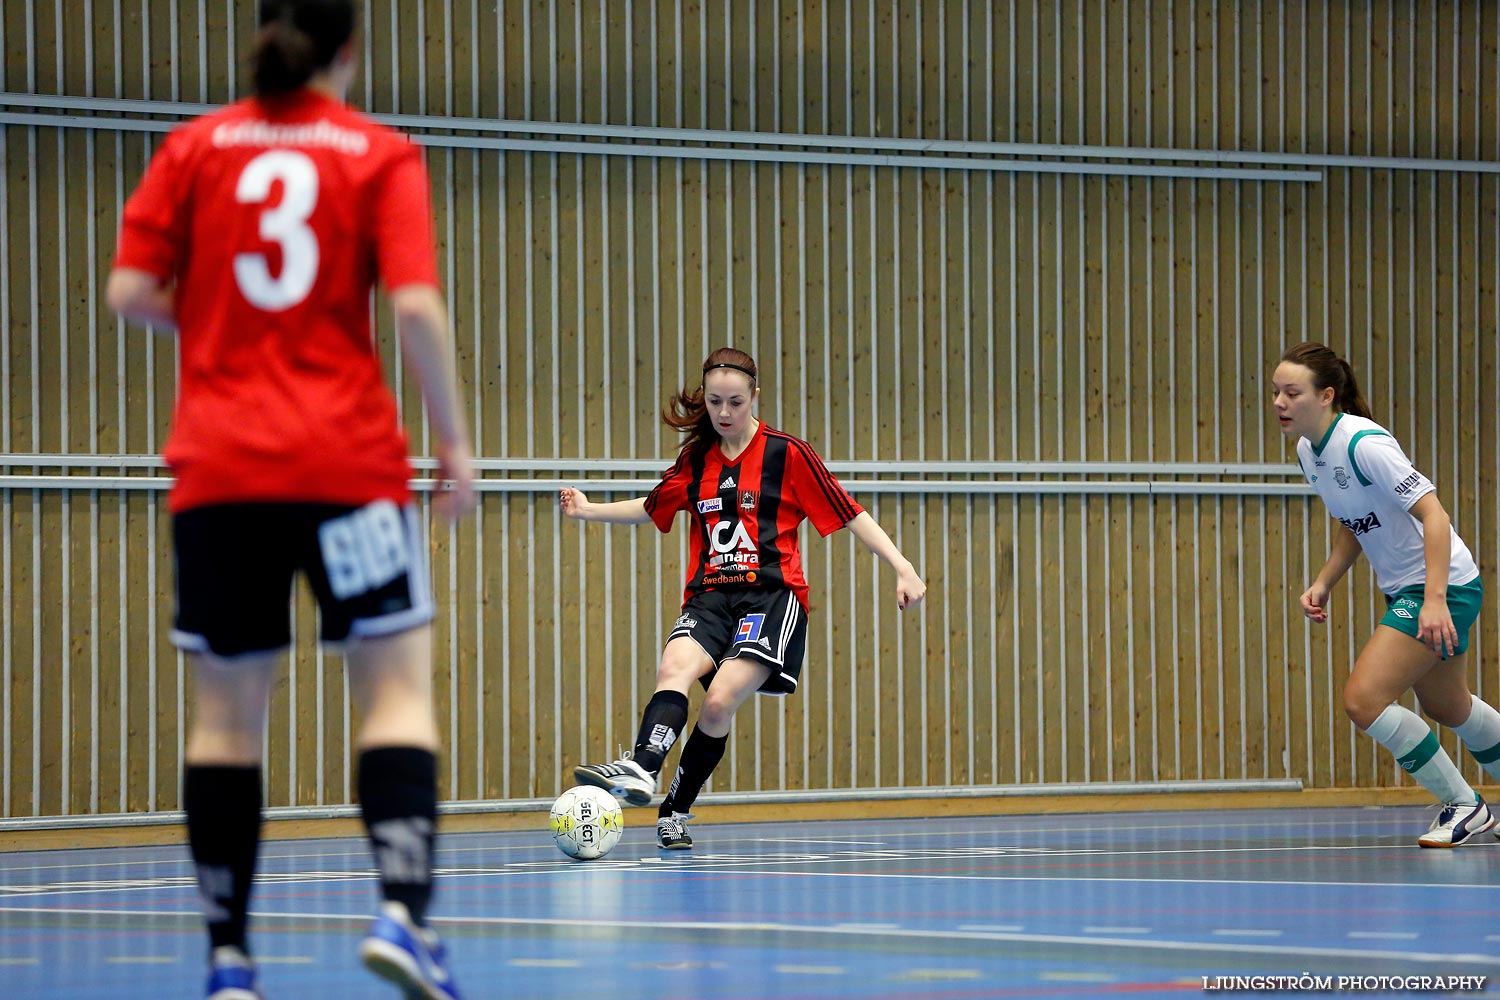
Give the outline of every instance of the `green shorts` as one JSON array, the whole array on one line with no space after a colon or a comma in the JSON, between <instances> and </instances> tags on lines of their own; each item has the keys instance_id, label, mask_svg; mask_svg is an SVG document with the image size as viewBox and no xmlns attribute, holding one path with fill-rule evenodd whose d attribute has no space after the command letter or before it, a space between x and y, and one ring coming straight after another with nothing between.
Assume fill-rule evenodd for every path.
<instances>
[{"instance_id":1,"label":"green shorts","mask_svg":"<svg viewBox=\"0 0 1500 1000\"><path fill-rule=\"evenodd\" d=\"M1461 655L1467 651L1470 630L1479 615L1483 601L1483 589L1480 576L1468 583L1448 588L1447 603L1458 637L1455 655ZM1389 607L1379 623L1416 638L1418 634L1420 612L1424 598L1424 586L1419 585L1403 589L1394 595L1385 595Z\"/></svg>"}]
</instances>

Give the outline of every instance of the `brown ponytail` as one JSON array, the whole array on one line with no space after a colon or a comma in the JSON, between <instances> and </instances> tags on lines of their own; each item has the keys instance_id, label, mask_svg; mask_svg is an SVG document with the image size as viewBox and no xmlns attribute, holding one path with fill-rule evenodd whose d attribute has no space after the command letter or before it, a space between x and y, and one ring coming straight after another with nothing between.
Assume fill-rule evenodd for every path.
<instances>
[{"instance_id":1,"label":"brown ponytail","mask_svg":"<svg viewBox=\"0 0 1500 1000\"><path fill-rule=\"evenodd\" d=\"M687 435L679 452L701 457L718 439L718 434L708 413L704 398L702 379L696 387L685 387L672 395L661 415L666 425ZM702 370L704 375L716 368L727 368L739 371L749 376L753 393L758 379L756 363L750 355L736 349L727 347L714 350L703 362Z\"/></svg>"},{"instance_id":2,"label":"brown ponytail","mask_svg":"<svg viewBox=\"0 0 1500 1000\"><path fill-rule=\"evenodd\" d=\"M1338 411L1369 419L1374 419L1370 409L1360 390L1352 369L1348 361L1341 358L1330 348L1322 344L1305 341L1290 348L1282 357L1282 361L1302 365L1312 372L1314 389L1318 391L1331 387L1335 393L1334 406Z\"/></svg>"},{"instance_id":3,"label":"brown ponytail","mask_svg":"<svg viewBox=\"0 0 1500 1000\"><path fill-rule=\"evenodd\" d=\"M352 36L354 27L354 9L350 0L262 0L260 7L260 24L251 59L255 93L262 98L277 98L301 88L317 72L329 66L338 52Z\"/></svg>"}]
</instances>

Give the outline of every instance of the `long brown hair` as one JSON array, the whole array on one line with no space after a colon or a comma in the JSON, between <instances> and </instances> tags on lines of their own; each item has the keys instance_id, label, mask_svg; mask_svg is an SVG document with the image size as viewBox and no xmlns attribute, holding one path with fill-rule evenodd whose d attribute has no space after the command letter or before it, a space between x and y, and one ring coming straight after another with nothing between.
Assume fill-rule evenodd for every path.
<instances>
[{"instance_id":1,"label":"long brown hair","mask_svg":"<svg viewBox=\"0 0 1500 1000\"><path fill-rule=\"evenodd\" d=\"M1334 405L1341 412L1369 419L1374 419L1370 409L1359 388L1350 364L1339 356L1330 348L1320 343L1304 342L1291 347L1282 357L1282 361L1302 365L1312 372L1315 391L1331 388L1335 391Z\"/></svg>"},{"instance_id":2,"label":"long brown hair","mask_svg":"<svg viewBox=\"0 0 1500 1000\"><path fill-rule=\"evenodd\" d=\"M251 60L255 93L262 98L275 98L292 92L303 86L315 73L329 66L338 52L353 35L355 15L352 0L262 0L259 13L259 28Z\"/></svg>"},{"instance_id":3,"label":"long brown hair","mask_svg":"<svg viewBox=\"0 0 1500 1000\"><path fill-rule=\"evenodd\" d=\"M665 424L687 435L679 452L698 456L706 453L719 438L705 404L703 383L701 379L696 387L685 387L672 395L661 415ZM754 359L745 352L725 346L714 351L703 361L702 371L705 376L711 370L722 367L737 370L749 376L752 395L758 383L758 370Z\"/></svg>"}]
</instances>

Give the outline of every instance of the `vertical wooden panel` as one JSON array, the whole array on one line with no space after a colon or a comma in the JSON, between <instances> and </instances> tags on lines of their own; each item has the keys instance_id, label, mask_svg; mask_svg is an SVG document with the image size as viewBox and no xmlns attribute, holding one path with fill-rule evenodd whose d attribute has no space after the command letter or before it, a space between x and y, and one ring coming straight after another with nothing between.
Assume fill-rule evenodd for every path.
<instances>
[{"instance_id":1,"label":"vertical wooden panel","mask_svg":"<svg viewBox=\"0 0 1500 1000\"><path fill-rule=\"evenodd\" d=\"M756 353L764 372L763 418L810 440L830 459L1277 462L1291 454L1266 421L1266 371L1289 342L1322 338L1350 356L1381 418L1431 476L1497 591L1487 555L1496 534L1497 184L1494 176L1328 169L1320 185L998 174L435 150L428 155L464 398L484 457L646 457L667 466L676 442L655 412L711 347L733 342ZM1330 627L1303 624L1294 601L1327 554L1331 529L1321 505L1302 498L860 495L927 577L933 593L920 615L891 610L892 575L846 536L806 541L815 606L803 692L746 709L713 790L915 783L1294 776L1316 785L1388 786L1408 780L1342 717L1342 679L1384 606L1362 566L1339 591ZM900 136L1496 158L1500 14L1490 5L1008 5L566 4L382 3L372 2L356 102L374 111ZM432 531L439 713L451 747L443 789L457 797L551 795L577 757L607 756L630 739L681 591L682 535L560 522L551 493L488 494L474 523ZM7 815L175 807L187 680L164 636L171 614L168 524L159 494L5 490ZM99 300L121 203L157 142L142 135L8 127L2 133L4 450L151 454L164 442L176 377L173 341L118 326ZM235 93L254 5L86 2L4 8L4 86L10 90L221 102ZM314 614L301 597L291 664L272 704L271 804L347 801L351 751L341 661L313 649ZM382 308L377 335L416 448L427 448L420 403ZM1476 689L1492 702L1500 688L1493 616L1482 616L1469 665Z\"/></svg>"}]
</instances>

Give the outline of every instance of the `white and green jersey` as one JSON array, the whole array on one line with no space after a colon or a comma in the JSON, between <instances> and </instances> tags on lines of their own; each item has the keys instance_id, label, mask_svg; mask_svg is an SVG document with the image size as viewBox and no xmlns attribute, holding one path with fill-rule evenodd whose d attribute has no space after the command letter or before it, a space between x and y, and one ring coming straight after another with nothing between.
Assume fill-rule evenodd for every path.
<instances>
[{"instance_id":1,"label":"white and green jersey","mask_svg":"<svg viewBox=\"0 0 1500 1000\"><path fill-rule=\"evenodd\" d=\"M1389 596L1426 582L1423 527L1408 511L1422 497L1436 490L1432 482L1415 468L1390 433L1370 419L1340 413L1318 444L1301 437L1297 444L1298 459L1305 477L1323 500L1331 515L1354 533L1374 570L1380 590ZM1462 539L1451 527L1449 584L1456 586L1471 582L1479 575L1474 559Z\"/></svg>"}]
</instances>

